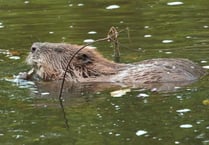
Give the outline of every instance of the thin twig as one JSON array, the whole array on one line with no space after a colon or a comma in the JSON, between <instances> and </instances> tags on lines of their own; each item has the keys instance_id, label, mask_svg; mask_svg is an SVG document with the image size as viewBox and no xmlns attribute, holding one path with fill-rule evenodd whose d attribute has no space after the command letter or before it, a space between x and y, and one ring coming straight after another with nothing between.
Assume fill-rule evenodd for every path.
<instances>
[{"instance_id":1,"label":"thin twig","mask_svg":"<svg viewBox=\"0 0 209 145\"><path fill-rule=\"evenodd\" d=\"M107 37L105 38L104 38L96 40L93 42L87 44L78 49L72 56L68 63L64 73L62 81L60 90L59 97L60 99L62 97L62 93L64 85L65 80L67 73L69 67L74 57L83 49L88 46L92 44L100 41L104 41L110 39Z\"/></svg>"},{"instance_id":2,"label":"thin twig","mask_svg":"<svg viewBox=\"0 0 209 145\"><path fill-rule=\"evenodd\" d=\"M129 42L130 43L131 43L130 32L130 30L128 26L126 29L127 30L127 34Z\"/></svg>"},{"instance_id":3,"label":"thin twig","mask_svg":"<svg viewBox=\"0 0 209 145\"><path fill-rule=\"evenodd\" d=\"M65 123L66 127L69 128L68 120L66 116L66 113L64 108L63 101L61 98L59 98L60 104L62 110L63 116Z\"/></svg>"},{"instance_id":4,"label":"thin twig","mask_svg":"<svg viewBox=\"0 0 209 145\"><path fill-rule=\"evenodd\" d=\"M122 32L125 30L118 31L120 32L115 31L115 33L109 33L113 27L111 27L110 31L108 33L107 37L95 40L94 42L88 43L80 48L73 54L66 67L63 77L60 89L59 95L59 99L62 99L62 94L65 81L65 80L67 73L69 67L72 61L77 54L83 49L88 46L97 42L104 41L106 40L115 42L116 40L113 38L117 38L118 35L118 33ZM119 44L118 41L117 44ZM117 36L115 36L116 34Z\"/></svg>"},{"instance_id":5,"label":"thin twig","mask_svg":"<svg viewBox=\"0 0 209 145\"><path fill-rule=\"evenodd\" d=\"M115 62L120 62L120 54L119 45L118 38L119 34L116 28L115 27L111 27L108 33L108 35L110 39L113 43L114 49L114 56Z\"/></svg>"}]
</instances>

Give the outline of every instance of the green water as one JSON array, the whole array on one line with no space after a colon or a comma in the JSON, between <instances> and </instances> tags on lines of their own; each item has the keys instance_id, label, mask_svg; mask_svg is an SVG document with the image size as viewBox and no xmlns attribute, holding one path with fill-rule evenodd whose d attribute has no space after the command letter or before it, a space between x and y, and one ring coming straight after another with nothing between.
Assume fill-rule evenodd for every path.
<instances>
[{"instance_id":1,"label":"green water","mask_svg":"<svg viewBox=\"0 0 209 145\"><path fill-rule=\"evenodd\" d=\"M8 1L4 0L0 0L0 121L0 144L5 145L31 145L46 144L55 145L59 144L66 145L149 145L173 145L177 144L186 145L209 145L209 105L204 105L203 101L209 99L209 77L207 76L191 85L182 88L175 92L166 93L162 92L157 93L141 89L133 89L121 97L112 97L110 93L121 88L108 87L108 89L97 91L90 89L85 86L72 86L64 90L64 101L62 110L60 102L57 98L59 90L59 84L48 82L39 82L34 85L32 81L25 85L19 85L15 82L6 81L20 72L30 69L25 63L25 59L32 43L37 41L62 42L66 42L80 44L84 44L84 40L102 38L106 37L108 31L111 26L114 26L121 30L129 28L130 37L128 38L127 31L120 33L119 40L121 44L121 62L134 62L150 58L167 57L177 57L188 58L203 66L209 65L209 15L208 11L209 7L209 0L199 0L181 1L184 3L168 3L174 1L162 0L138 0L132 1L122 0L102 1L97 0L87 1L81 0L77 1L59 0L28 0L30 1L18 0ZM107 42L102 42L94 45L107 59L112 59L113 50ZM110 9L107 8L112 5L116 5L120 8ZM88 33L93 31L97 33L93 34Z\"/></svg>"}]
</instances>

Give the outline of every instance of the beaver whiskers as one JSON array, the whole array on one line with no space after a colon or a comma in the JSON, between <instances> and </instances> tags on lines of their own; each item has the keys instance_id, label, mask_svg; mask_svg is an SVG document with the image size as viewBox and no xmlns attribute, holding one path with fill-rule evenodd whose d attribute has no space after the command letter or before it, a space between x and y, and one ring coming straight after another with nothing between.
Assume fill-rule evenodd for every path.
<instances>
[{"instance_id":1,"label":"beaver whiskers","mask_svg":"<svg viewBox=\"0 0 209 145\"><path fill-rule=\"evenodd\" d=\"M55 80L62 79L65 70L67 66L68 62L74 53L80 46L61 43L34 43L31 48L31 51L29 55L26 60L28 64L33 66L35 69L36 73L41 79L46 80ZM86 78L93 78L101 76L108 75L116 74L118 71L117 66L121 66L104 58L90 47L86 47L85 50L83 50L76 55L69 67L67 74L66 80L71 81L81 81Z\"/></svg>"}]
</instances>

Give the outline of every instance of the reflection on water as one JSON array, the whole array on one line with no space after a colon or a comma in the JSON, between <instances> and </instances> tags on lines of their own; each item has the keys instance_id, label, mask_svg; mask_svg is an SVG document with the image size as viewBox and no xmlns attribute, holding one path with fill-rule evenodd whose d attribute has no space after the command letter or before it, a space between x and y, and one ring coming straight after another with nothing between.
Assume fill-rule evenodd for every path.
<instances>
[{"instance_id":1,"label":"reflection on water","mask_svg":"<svg viewBox=\"0 0 209 145\"><path fill-rule=\"evenodd\" d=\"M112 84L93 84L77 85L67 84L63 94L63 108L61 108L59 99L57 98L60 87L59 82L9 82L4 78L12 78L20 72L29 70L24 61L31 45L34 41L67 42L81 44L87 41L92 41L97 39L106 37L107 31L111 26L116 26L120 30L128 27L130 30L130 41L126 32L120 34L119 39L121 46L121 61L126 63L138 61L151 58L168 57L177 57L188 58L207 68L209 64L208 50L209 46L208 33L208 11L209 1L205 0L197 1L193 0L187 1L168 1L164 0L160 1L114 1L100 1L96 0L90 1L42 1L38 0L30 1L22 1L16 0L12 2L8 1L0 1L0 37L1 41L0 48L0 138L1 144L83 144L87 145L98 144L128 144L132 145L137 144L176 144L195 145L199 144L208 145L209 141L208 106L206 102L209 98L209 93L208 88L209 84L207 76L194 84L179 88L174 92L158 92L141 88L130 88L118 86L112 86ZM104 42L95 44L95 47L107 58L112 60L113 49L108 43ZM155 87L161 87L157 83ZM69 129L65 124L69 124Z\"/></svg>"}]
</instances>

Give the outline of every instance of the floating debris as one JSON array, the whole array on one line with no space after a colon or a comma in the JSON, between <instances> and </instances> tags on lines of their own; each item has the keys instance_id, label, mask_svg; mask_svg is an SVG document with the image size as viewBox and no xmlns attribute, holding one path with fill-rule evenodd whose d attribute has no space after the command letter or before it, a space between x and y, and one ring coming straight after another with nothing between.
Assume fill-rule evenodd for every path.
<instances>
[{"instance_id":1,"label":"floating debris","mask_svg":"<svg viewBox=\"0 0 209 145\"><path fill-rule=\"evenodd\" d=\"M125 89L121 90L118 90L111 92L110 93L112 97L121 97L126 94L126 93L131 91L131 89Z\"/></svg>"},{"instance_id":2,"label":"floating debris","mask_svg":"<svg viewBox=\"0 0 209 145\"><path fill-rule=\"evenodd\" d=\"M206 99L202 101L202 104L205 105L209 105L209 99Z\"/></svg>"},{"instance_id":3,"label":"floating debris","mask_svg":"<svg viewBox=\"0 0 209 145\"><path fill-rule=\"evenodd\" d=\"M12 51L0 49L0 54L3 54L4 55L10 59L16 60L20 59L20 56L16 56L21 54L19 53L21 52L16 51Z\"/></svg>"}]
</instances>

